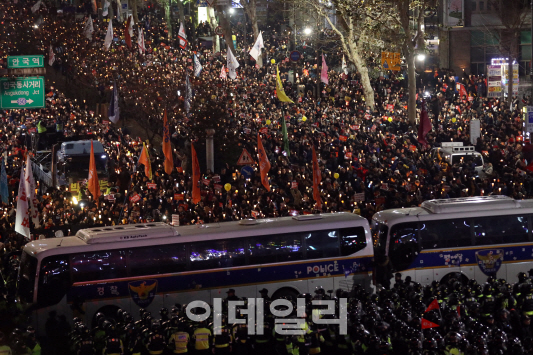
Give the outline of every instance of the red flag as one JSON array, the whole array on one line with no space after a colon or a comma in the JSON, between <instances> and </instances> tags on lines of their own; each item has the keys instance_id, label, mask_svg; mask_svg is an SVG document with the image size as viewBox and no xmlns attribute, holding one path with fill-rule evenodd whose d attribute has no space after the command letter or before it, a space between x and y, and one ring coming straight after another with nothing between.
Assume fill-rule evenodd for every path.
<instances>
[{"instance_id":1,"label":"red flag","mask_svg":"<svg viewBox=\"0 0 533 355\"><path fill-rule=\"evenodd\" d=\"M259 132L257 136L258 144L258 150L260 170L261 177L261 181L263 185L267 191L270 191L270 187L268 179L268 173L271 167L270 163L267 156L265 149L264 149L260 135L259 136Z\"/></svg>"},{"instance_id":2,"label":"red flag","mask_svg":"<svg viewBox=\"0 0 533 355\"><path fill-rule=\"evenodd\" d=\"M193 144L191 144L192 157L193 171L193 178L192 176L193 183L192 200L194 204L197 204L201 199L201 194L199 185L200 177L200 169L196 152Z\"/></svg>"},{"instance_id":3,"label":"red flag","mask_svg":"<svg viewBox=\"0 0 533 355\"><path fill-rule=\"evenodd\" d=\"M321 173L319 165L317 159L316 152L314 146L313 147L312 151L313 167L313 197L316 203L316 207L317 209L321 209L321 204L322 206L319 186L321 181Z\"/></svg>"},{"instance_id":4,"label":"red flag","mask_svg":"<svg viewBox=\"0 0 533 355\"><path fill-rule=\"evenodd\" d=\"M430 122L426 108L425 102L423 99L422 104L422 111L421 111L419 127L418 134L418 142L425 146L428 144L426 138L427 133L432 130L431 120Z\"/></svg>"},{"instance_id":5,"label":"red flag","mask_svg":"<svg viewBox=\"0 0 533 355\"><path fill-rule=\"evenodd\" d=\"M130 33L131 20L131 16L129 16L127 21L126 24L124 34L127 47L131 50L132 48L132 43Z\"/></svg>"},{"instance_id":6,"label":"red flag","mask_svg":"<svg viewBox=\"0 0 533 355\"><path fill-rule=\"evenodd\" d=\"M430 304L426 310L425 313L426 313L434 309L438 309L440 308L437 299L434 299Z\"/></svg>"},{"instance_id":7,"label":"red flag","mask_svg":"<svg viewBox=\"0 0 533 355\"><path fill-rule=\"evenodd\" d=\"M426 329L430 328L439 327L439 325L430 321L426 319L422 319L421 325L421 329Z\"/></svg>"},{"instance_id":8,"label":"red flag","mask_svg":"<svg viewBox=\"0 0 533 355\"><path fill-rule=\"evenodd\" d=\"M152 177L152 174L151 163L147 149L144 142L143 141L143 146L138 162L139 164L143 164L145 167L145 174L151 181Z\"/></svg>"},{"instance_id":9,"label":"red flag","mask_svg":"<svg viewBox=\"0 0 533 355\"><path fill-rule=\"evenodd\" d=\"M163 150L163 153L165 157L164 166L165 171L169 176L173 169L173 160L171 144L170 140L170 136L169 127L167 119L167 113L165 109L164 113L163 142L162 146Z\"/></svg>"},{"instance_id":10,"label":"red flag","mask_svg":"<svg viewBox=\"0 0 533 355\"><path fill-rule=\"evenodd\" d=\"M457 312L459 316L461 316L460 307L460 305L458 305L456 309Z\"/></svg>"},{"instance_id":11,"label":"red flag","mask_svg":"<svg viewBox=\"0 0 533 355\"><path fill-rule=\"evenodd\" d=\"M101 194L97 173L95 159L94 154L93 141L91 140L90 163L89 169L88 184L88 189L92 195L94 200L98 205L99 198Z\"/></svg>"}]
</instances>

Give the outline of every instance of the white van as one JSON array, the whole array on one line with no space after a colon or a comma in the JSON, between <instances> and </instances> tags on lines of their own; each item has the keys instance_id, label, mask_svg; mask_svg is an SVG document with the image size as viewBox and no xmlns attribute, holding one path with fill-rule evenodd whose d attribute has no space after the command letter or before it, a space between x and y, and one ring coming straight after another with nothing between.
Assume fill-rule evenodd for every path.
<instances>
[{"instance_id":1,"label":"white van","mask_svg":"<svg viewBox=\"0 0 533 355\"><path fill-rule=\"evenodd\" d=\"M483 171L484 163L483 157L481 153L476 151L474 146L463 146L463 142L442 142L441 147L437 147L432 149L431 154L432 159L437 160L439 155L443 159L444 159L451 165L458 163L462 163L466 161L471 161L475 164L475 169L478 175L484 175Z\"/></svg>"}]
</instances>

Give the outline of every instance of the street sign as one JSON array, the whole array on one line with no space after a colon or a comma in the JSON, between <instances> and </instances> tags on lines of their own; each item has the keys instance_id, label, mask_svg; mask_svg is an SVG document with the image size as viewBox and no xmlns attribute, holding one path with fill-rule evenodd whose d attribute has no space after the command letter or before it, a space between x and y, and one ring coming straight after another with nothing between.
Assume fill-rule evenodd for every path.
<instances>
[{"instance_id":1,"label":"street sign","mask_svg":"<svg viewBox=\"0 0 533 355\"><path fill-rule=\"evenodd\" d=\"M215 34L219 36L222 36L223 34L223 30L221 26L217 26L215 29Z\"/></svg>"},{"instance_id":2,"label":"street sign","mask_svg":"<svg viewBox=\"0 0 533 355\"><path fill-rule=\"evenodd\" d=\"M17 109L40 108L45 108L44 81L44 77L18 77L16 78L0 78L0 108L5 109Z\"/></svg>"},{"instance_id":3,"label":"street sign","mask_svg":"<svg viewBox=\"0 0 533 355\"><path fill-rule=\"evenodd\" d=\"M385 70L400 71L401 69L400 64L401 66L401 54L397 52L382 52L381 60L382 68Z\"/></svg>"},{"instance_id":4,"label":"street sign","mask_svg":"<svg viewBox=\"0 0 533 355\"><path fill-rule=\"evenodd\" d=\"M26 56L7 56L8 64L8 69L17 68L29 68L44 67L44 55L30 55Z\"/></svg>"},{"instance_id":5,"label":"street sign","mask_svg":"<svg viewBox=\"0 0 533 355\"><path fill-rule=\"evenodd\" d=\"M254 173L254 171L252 167L247 165L248 166L243 166L241 169L241 173L245 178L246 179L250 179L253 177Z\"/></svg>"},{"instance_id":6,"label":"street sign","mask_svg":"<svg viewBox=\"0 0 533 355\"><path fill-rule=\"evenodd\" d=\"M293 51L291 52L289 57L291 61L296 62L301 59L301 53L297 51Z\"/></svg>"},{"instance_id":7,"label":"street sign","mask_svg":"<svg viewBox=\"0 0 533 355\"><path fill-rule=\"evenodd\" d=\"M3 75L28 75L35 76L46 75L46 68L42 67L38 68L22 68L4 69L0 69L0 76Z\"/></svg>"}]
</instances>

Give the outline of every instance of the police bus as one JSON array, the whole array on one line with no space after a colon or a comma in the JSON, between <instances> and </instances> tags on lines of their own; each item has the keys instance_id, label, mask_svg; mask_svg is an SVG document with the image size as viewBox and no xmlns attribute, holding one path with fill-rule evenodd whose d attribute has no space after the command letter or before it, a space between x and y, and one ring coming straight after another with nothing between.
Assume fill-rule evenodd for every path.
<instances>
[{"instance_id":1,"label":"police bus","mask_svg":"<svg viewBox=\"0 0 533 355\"><path fill-rule=\"evenodd\" d=\"M41 332L51 309L70 317L73 302L85 308L85 321L90 325L98 311L112 317L119 307L132 313L142 307L154 313L161 308L201 300L211 303L213 298L225 298L228 288L234 288L238 297L258 297L260 288L266 288L272 297L293 296L314 291L318 287L329 289L347 288L347 284L359 283L370 289L373 249L368 220L350 213L311 215L174 227L163 223L139 224L79 230L75 236L29 242L23 249L18 286L19 299L34 309L33 322Z\"/></svg>"},{"instance_id":2,"label":"police bus","mask_svg":"<svg viewBox=\"0 0 533 355\"><path fill-rule=\"evenodd\" d=\"M390 262L391 269L402 273L402 277L411 276L412 280L426 285L434 280L446 281L453 277L465 283L470 278L484 283L488 276L502 277L510 282L516 282L518 272L533 268L533 238L532 234L533 212L533 200L515 200L506 196L488 196L457 198L425 201L418 207L385 210L374 214L372 222L372 230L376 259Z\"/></svg>"}]
</instances>

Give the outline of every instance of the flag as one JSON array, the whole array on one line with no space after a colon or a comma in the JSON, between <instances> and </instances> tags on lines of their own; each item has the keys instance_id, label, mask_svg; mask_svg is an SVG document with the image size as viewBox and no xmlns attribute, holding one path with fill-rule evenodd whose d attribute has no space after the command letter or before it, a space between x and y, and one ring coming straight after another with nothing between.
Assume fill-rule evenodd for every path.
<instances>
[{"instance_id":1,"label":"flag","mask_svg":"<svg viewBox=\"0 0 533 355\"><path fill-rule=\"evenodd\" d=\"M138 162L138 164L143 164L145 168L145 175L150 179L148 180L152 180L152 171L151 162L148 151L144 142L143 141L143 146Z\"/></svg>"},{"instance_id":2,"label":"flag","mask_svg":"<svg viewBox=\"0 0 533 355\"><path fill-rule=\"evenodd\" d=\"M116 17L119 22L122 22L121 6L122 6L121 4L121 0L117 0L117 12Z\"/></svg>"},{"instance_id":3,"label":"flag","mask_svg":"<svg viewBox=\"0 0 533 355\"><path fill-rule=\"evenodd\" d=\"M15 231L20 234L24 235L25 237L30 238L30 233L29 212L28 207L27 196L25 188L25 179L24 168L25 167L21 166L20 178L18 194L16 216L15 227Z\"/></svg>"},{"instance_id":4,"label":"flag","mask_svg":"<svg viewBox=\"0 0 533 355\"><path fill-rule=\"evenodd\" d=\"M346 63L344 55L343 54L342 61L342 69L346 75L348 74L348 70L347 63Z\"/></svg>"},{"instance_id":5,"label":"flag","mask_svg":"<svg viewBox=\"0 0 533 355\"><path fill-rule=\"evenodd\" d=\"M324 55L322 53L322 64L321 77L321 81L327 85L329 84L328 73L328 67L326 63Z\"/></svg>"},{"instance_id":6,"label":"flag","mask_svg":"<svg viewBox=\"0 0 533 355\"><path fill-rule=\"evenodd\" d=\"M90 40L92 39L92 35L94 31L93 22L91 16L92 15L89 15L84 28L84 34L86 38Z\"/></svg>"},{"instance_id":7,"label":"flag","mask_svg":"<svg viewBox=\"0 0 533 355\"><path fill-rule=\"evenodd\" d=\"M120 114L119 105L119 95L117 86L116 81L115 81L113 85L113 90L111 100L108 111L108 114L109 120L115 124L119 121Z\"/></svg>"},{"instance_id":8,"label":"flag","mask_svg":"<svg viewBox=\"0 0 533 355\"><path fill-rule=\"evenodd\" d=\"M190 110L192 99L192 90L189 79L188 73L186 73L186 87L185 100L184 105L185 103L185 109L187 113L188 114Z\"/></svg>"},{"instance_id":9,"label":"flag","mask_svg":"<svg viewBox=\"0 0 533 355\"><path fill-rule=\"evenodd\" d=\"M132 20L132 16L129 16L127 20L124 33L126 45L131 51L132 45L131 39L132 33L131 35L132 30L132 26L131 24Z\"/></svg>"},{"instance_id":10,"label":"flag","mask_svg":"<svg viewBox=\"0 0 533 355\"><path fill-rule=\"evenodd\" d=\"M239 66L239 64L237 60L233 54L230 48L228 48L227 51L227 67L229 70L229 75L228 73L229 78L234 79L237 77L236 70Z\"/></svg>"},{"instance_id":11,"label":"flag","mask_svg":"<svg viewBox=\"0 0 533 355\"><path fill-rule=\"evenodd\" d=\"M111 3L107 0L105 0L103 8L102 16L108 16L108 12L110 4Z\"/></svg>"},{"instance_id":12,"label":"flag","mask_svg":"<svg viewBox=\"0 0 533 355\"><path fill-rule=\"evenodd\" d=\"M50 45L49 52L49 66L52 66L55 61L55 56L54 54L52 45Z\"/></svg>"},{"instance_id":13,"label":"flag","mask_svg":"<svg viewBox=\"0 0 533 355\"><path fill-rule=\"evenodd\" d=\"M137 44L138 44L139 54L144 55L145 51L146 51L144 39L143 32L142 28L139 28L139 34Z\"/></svg>"},{"instance_id":14,"label":"flag","mask_svg":"<svg viewBox=\"0 0 533 355\"><path fill-rule=\"evenodd\" d=\"M196 151L193 144L191 144L192 158L192 168L193 172L192 181L193 188L192 193L192 200L194 204L196 204L201 201L200 180L200 168L197 156Z\"/></svg>"},{"instance_id":15,"label":"flag","mask_svg":"<svg viewBox=\"0 0 533 355\"><path fill-rule=\"evenodd\" d=\"M276 67L276 93L279 100L283 102L288 102L293 103L293 101L288 98L285 93L283 88L279 74L279 69L280 68Z\"/></svg>"},{"instance_id":16,"label":"flag","mask_svg":"<svg viewBox=\"0 0 533 355\"><path fill-rule=\"evenodd\" d=\"M321 173L317 158L316 153L314 146L313 147L312 151L313 171L313 197L315 201L316 205L316 208L320 210L322 206L321 200L320 189L321 177Z\"/></svg>"},{"instance_id":17,"label":"flag","mask_svg":"<svg viewBox=\"0 0 533 355\"><path fill-rule=\"evenodd\" d=\"M194 74L197 78L199 76L202 70L202 66L196 54L194 54Z\"/></svg>"},{"instance_id":18,"label":"flag","mask_svg":"<svg viewBox=\"0 0 533 355\"><path fill-rule=\"evenodd\" d=\"M426 329L430 328L439 327L439 325L430 321L426 319L422 319L421 325L421 329Z\"/></svg>"},{"instance_id":19,"label":"flag","mask_svg":"<svg viewBox=\"0 0 533 355\"><path fill-rule=\"evenodd\" d=\"M30 158L30 154L27 154L26 168L25 179L25 189L27 197L27 200L29 203L30 214L35 227L36 228L40 228L39 216L37 207L38 205L38 201L36 196L35 187L36 186L32 170L32 167Z\"/></svg>"},{"instance_id":20,"label":"flag","mask_svg":"<svg viewBox=\"0 0 533 355\"><path fill-rule=\"evenodd\" d=\"M108 50L109 50L110 47L113 39L113 30L112 21L109 21L109 23L105 39L104 44L105 49Z\"/></svg>"},{"instance_id":21,"label":"flag","mask_svg":"<svg viewBox=\"0 0 533 355\"><path fill-rule=\"evenodd\" d=\"M178 35L180 46L180 48L185 49L187 46L187 37L184 28L183 23L180 23L180 26L179 30Z\"/></svg>"},{"instance_id":22,"label":"flag","mask_svg":"<svg viewBox=\"0 0 533 355\"><path fill-rule=\"evenodd\" d=\"M130 37L133 37L134 32L133 27L135 25L133 17L131 15L128 17L131 17L130 25L129 25L128 29Z\"/></svg>"},{"instance_id":23,"label":"flag","mask_svg":"<svg viewBox=\"0 0 533 355\"><path fill-rule=\"evenodd\" d=\"M89 191L92 195L95 202L98 204L99 198L101 194L98 177L96 168L96 164L94 154L93 142L91 139L90 165L89 168L89 173L87 187Z\"/></svg>"},{"instance_id":24,"label":"flag","mask_svg":"<svg viewBox=\"0 0 533 355\"><path fill-rule=\"evenodd\" d=\"M268 179L268 173L271 167L270 163L267 156L266 152L263 146L261 138L259 132L257 136L258 144L258 150L260 170L261 177L261 181L263 185L266 189L268 191L270 191L270 187Z\"/></svg>"},{"instance_id":25,"label":"flag","mask_svg":"<svg viewBox=\"0 0 533 355\"><path fill-rule=\"evenodd\" d=\"M439 304L437 299L434 299L430 304L424 313L426 313L434 309L440 309Z\"/></svg>"},{"instance_id":26,"label":"flag","mask_svg":"<svg viewBox=\"0 0 533 355\"><path fill-rule=\"evenodd\" d=\"M1 168L0 179L0 191L1 201L6 204L8 203L9 193L7 178L7 176L4 162L2 157L2 159L0 159Z\"/></svg>"},{"instance_id":27,"label":"flag","mask_svg":"<svg viewBox=\"0 0 533 355\"><path fill-rule=\"evenodd\" d=\"M35 4L33 5L31 9L32 13L33 13L37 12L40 8L42 1L40 0Z\"/></svg>"},{"instance_id":28,"label":"flag","mask_svg":"<svg viewBox=\"0 0 533 355\"><path fill-rule=\"evenodd\" d=\"M169 125L167 119L167 112L165 109L164 113L163 126L163 142L162 146L163 150L163 153L165 157L164 164L164 169L169 176L172 172L173 168L173 160L171 144L170 139Z\"/></svg>"},{"instance_id":29,"label":"flag","mask_svg":"<svg viewBox=\"0 0 533 355\"><path fill-rule=\"evenodd\" d=\"M425 102L426 101L422 100L422 111L421 111L419 127L418 132L418 142L425 146L428 144L426 138L428 132L431 131L432 127L431 122L430 122L426 108Z\"/></svg>"},{"instance_id":30,"label":"flag","mask_svg":"<svg viewBox=\"0 0 533 355\"><path fill-rule=\"evenodd\" d=\"M249 54L257 61L259 57L261 54L261 49L264 48L263 38L262 36L262 32L260 32L254 45L250 51Z\"/></svg>"},{"instance_id":31,"label":"flag","mask_svg":"<svg viewBox=\"0 0 533 355\"><path fill-rule=\"evenodd\" d=\"M287 155L287 157L290 157L289 143L288 138L286 125L285 118L283 115L282 120L282 132L283 136L284 150Z\"/></svg>"},{"instance_id":32,"label":"flag","mask_svg":"<svg viewBox=\"0 0 533 355\"><path fill-rule=\"evenodd\" d=\"M224 64L221 69L220 78L224 80L228 79L227 78L227 75L226 70Z\"/></svg>"}]
</instances>

